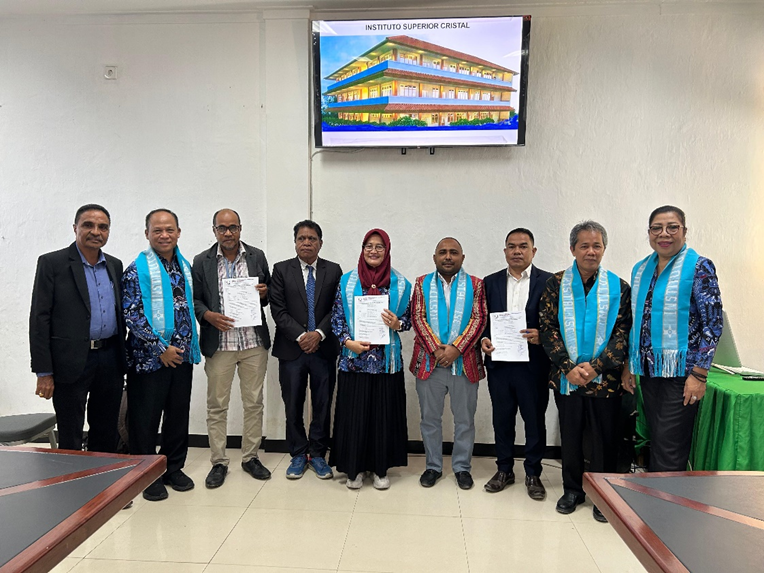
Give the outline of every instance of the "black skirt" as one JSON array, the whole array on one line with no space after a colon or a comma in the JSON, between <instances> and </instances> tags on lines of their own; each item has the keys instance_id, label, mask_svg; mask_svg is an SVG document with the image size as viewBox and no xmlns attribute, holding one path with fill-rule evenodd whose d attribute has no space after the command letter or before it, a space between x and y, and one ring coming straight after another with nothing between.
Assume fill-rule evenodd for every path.
<instances>
[{"instance_id":1,"label":"black skirt","mask_svg":"<svg viewBox=\"0 0 764 573\"><path fill-rule=\"evenodd\" d=\"M339 472L346 473L350 479L354 479L358 473L366 471L373 472L380 476L386 476L389 468L407 465L407 443L408 439L405 385L403 371L392 374L375 374L339 371L334 421L333 444L330 454L330 465L335 466Z\"/></svg>"}]
</instances>

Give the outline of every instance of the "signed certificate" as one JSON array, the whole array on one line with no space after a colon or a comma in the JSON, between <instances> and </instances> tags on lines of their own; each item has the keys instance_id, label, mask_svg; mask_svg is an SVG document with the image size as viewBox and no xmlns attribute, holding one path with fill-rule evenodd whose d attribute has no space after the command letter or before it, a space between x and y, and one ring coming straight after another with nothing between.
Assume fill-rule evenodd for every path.
<instances>
[{"instance_id":1,"label":"signed certificate","mask_svg":"<svg viewBox=\"0 0 764 573\"><path fill-rule=\"evenodd\" d=\"M529 356L528 343L520 331L527 328L525 311L517 312L490 313L491 327L491 341L495 349L491 355L492 361L517 362L529 362Z\"/></svg>"},{"instance_id":2,"label":"signed certificate","mask_svg":"<svg viewBox=\"0 0 764 573\"><path fill-rule=\"evenodd\" d=\"M257 277L243 277L245 278L222 279L224 308L222 314L235 320L235 328L253 326L260 326L262 323L260 295L256 288L259 281Z\"/></svg>"},{"instance_id":3,"label":"signed certificate","mask_svg":"<svg viewBox=\"0 0 764 573\"><path fill-rule=\"evenodd\" d=\"M382 315L383 311L388 308L388 296L371 295L373 296L356 296L354 299L354 340L368 342L375 345L386 345L390 343L390 332L388 326L383 322Z\"/></svg>"}]
</instances>

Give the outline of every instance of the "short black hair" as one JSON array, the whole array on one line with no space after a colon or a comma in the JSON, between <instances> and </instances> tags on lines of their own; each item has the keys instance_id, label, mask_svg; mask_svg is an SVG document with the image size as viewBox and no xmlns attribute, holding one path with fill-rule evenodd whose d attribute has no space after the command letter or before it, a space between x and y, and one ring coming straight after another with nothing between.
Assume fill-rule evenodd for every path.
<instances>
[{"instance_id":1,"label":"short black hair","mask_svg":"<svg viewBox=\"0 0 764 573\"><path fill-rule=\"evenodd\" d=\"M515 228L508 233L505 239L505 245L510 235L518 233L526 234L530 237L532 245L535 245L535 238L532 232L525 228Z\"/></svg>"},{"instance_id":2,"label":"short black hair","mask_svg":"<svg viewBox=\"0 0 764 573\"><path fill-rule=\"evenodd\" d=\"M682 226L686 227L686 219L684 211L677 207L670 205L664 205L653 210L650 216L648 225L651 225L655 217L661 214L670 213L675 213L681 221Z\"/></svg>"},{"instance_id":3,"label":"short black hair","mask_svg":"<svg viewBox=\"0 0 764 573\"><path fill-rule=\"evenodd\" d=\"M311 220L304 220L299 222L295 225L293 229L294 235L294 239L296 242L298 230L301 228L306 227L316 232L318 236L319 240L322 240L322 230L319 224Z\"/></svg>"},{"instance_id":4,"label":"short black hair","mask_svg":"<svg viewBox=\"0 0 764 573\"><path fill-rule=\"evenodd\" d=\"M216 219L218 215L221 211L226 210L233 212L237 217L239 224L241 224L241 220L240 216L236 210L228 208L222 208L224 209L220 209L214 213L212 222L214 227L216 224Z\"/></svg>"},{"instance_id":5,"label":"short black hair","mask_svg":"<svg viewBox=\"0 0 764 573\"><path fill-rule=\"evenodd\" d=\"M148 230L149 226L149 221L152 215L159 212L164 212L168 213L174 217L177 227L179 227L179 223L178 216L172 211L168 209L164 208L159 208L151 211L146 215L145 222L146 229Z\"/></svg>"},{"instance_id":6,"label":"short black hair","mask_svg":"<svg viewBox=\"0 0 764 573\"><path fill-rule=\"evenodd\" d=\"M95 210L99 211L105 214L110 224L111 221L110 215L107 209L100 205L96 204L86 204L78 208L76 212L75 217L74 224L77 225L82 214L88 211Z\"/></svg>"}]
</instances>

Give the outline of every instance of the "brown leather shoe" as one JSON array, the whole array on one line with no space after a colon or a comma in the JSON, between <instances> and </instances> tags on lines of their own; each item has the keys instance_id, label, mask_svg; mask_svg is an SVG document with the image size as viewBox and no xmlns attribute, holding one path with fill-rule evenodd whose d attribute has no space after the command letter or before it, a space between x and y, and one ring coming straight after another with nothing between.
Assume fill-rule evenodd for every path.
<instances>
[{"instance_id":1,"label":"brown leather shoe","mask_svg":"<svg viewBox=\"0 0 764 573\"><path fill-rule=\"evenodd\" d=\"M492 493L496 493L502 491L506 486L515 483L515 476L513 472L509 472L497 471L491 479L484 486L485 491Z\"/></svg>"},{"instance_id":2,"label":"brown leather shoe","mask_svg":"<svg viewBox=\"0 0 764 573\"><path fill-rule=\"evenodd\" d=\"M546 498L546 492L545 488L543 484L538 476L525 476L525 483L529 497L532 499L542 501Z\"/></svg>"}]
</instances>

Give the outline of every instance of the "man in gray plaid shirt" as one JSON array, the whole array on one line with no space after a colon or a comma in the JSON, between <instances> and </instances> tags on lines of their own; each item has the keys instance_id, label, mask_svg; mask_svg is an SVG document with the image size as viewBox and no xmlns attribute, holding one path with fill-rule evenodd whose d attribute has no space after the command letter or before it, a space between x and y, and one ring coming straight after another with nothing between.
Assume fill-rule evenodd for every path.
<instances>
[{"instance_id":1,"label":"man in gray plaid shirt","mask_svg":"<svg viewBox=\"0 0 764 573\"><path fill-rule=\"evenodd\" d=\"M193 266L195 314L201 326L200 347L205 359L205 370L208 380L207 405L207 422L212 467L205 481L206 488L217 488L223 484L228 471L229 459L226 454L228 406L234 374L238 370L243 407L242 468L255 479L264 480L271 478L271 472L261 464L257 454L262 441L263 387L270 344L270 337L264 313L261 326L234 327L234 320L222 314L223 304L223 280L235 278L258 277L257 289L262 307L268 305L268 290L271 278L267 261L263 251L240 241L242 227L238 213L230 209L222 209L213 215L213 230L217 243L194 258Z\"/></svg>"}]
</instances>

